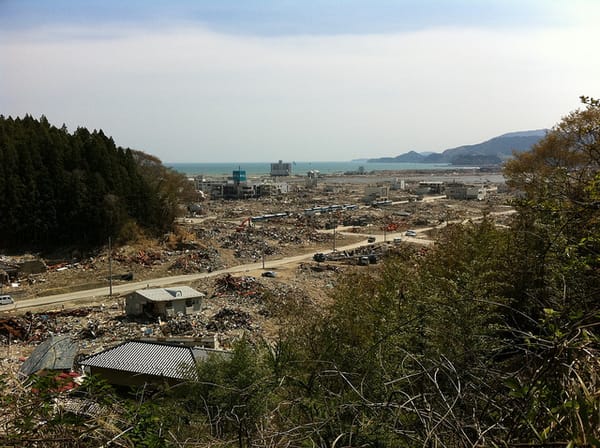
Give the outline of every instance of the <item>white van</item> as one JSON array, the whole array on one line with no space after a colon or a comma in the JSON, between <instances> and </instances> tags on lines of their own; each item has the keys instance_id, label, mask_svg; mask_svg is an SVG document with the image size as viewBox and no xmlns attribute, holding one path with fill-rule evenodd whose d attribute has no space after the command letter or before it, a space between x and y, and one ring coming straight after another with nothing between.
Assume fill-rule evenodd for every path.
<instances>
[{"instance_id":1,"label":"white van","mask_svg":"<svg viewBox=\"0 0 600 448\"><path fill-rule=\"evenodd\" d=\"M0 305L9 305L14 303L14 302L11 296L9 295L0 295Z\"/></svg>"}]
</instances>

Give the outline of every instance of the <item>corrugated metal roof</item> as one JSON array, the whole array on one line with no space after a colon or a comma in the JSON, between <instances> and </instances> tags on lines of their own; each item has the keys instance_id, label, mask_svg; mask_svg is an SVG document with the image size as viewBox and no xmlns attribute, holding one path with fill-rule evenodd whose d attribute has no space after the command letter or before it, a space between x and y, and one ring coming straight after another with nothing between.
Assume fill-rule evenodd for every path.
<instances>
[{"instance_id":1,"label":"corrugated metal roof","mask_svg":"<svg viewBox=\"0 0 600 448\"><path fill-rule=\"evenodd\" d=\"M40 344L20 367L19 373L23 375L28 376L41 370L47 369L52 370L71 370L73 367L74 359L77 353L78 345L67 335L62 335L58 336L52 336Z\"/></svg>"},{"instance_id":2,"label":"corrugated metal roof","mask_svg":"<svg viewBox=\"0 0 600 448\"><path fill-rule=\"evenodd\" d=\"M188 286L175 286L177 287L163 288L157 288L137 290L135 292L149 300L154 301L170 301L178 299L198 298L205 295Z\"/></svg>"},{"instance_id":3,"label":"corrugated metal roof","mask_svg":"<svg viewBox=\"0 0 600 448\"><path fill-rule=\"evenodd\" d=\"M144 374L179 379L196 379L195 361L192 350L188 347L162 344L137 341L129 341L86 358L79 363L84 366L103 368L128 372L134 374Z\"/></svg>"}]
</instances>

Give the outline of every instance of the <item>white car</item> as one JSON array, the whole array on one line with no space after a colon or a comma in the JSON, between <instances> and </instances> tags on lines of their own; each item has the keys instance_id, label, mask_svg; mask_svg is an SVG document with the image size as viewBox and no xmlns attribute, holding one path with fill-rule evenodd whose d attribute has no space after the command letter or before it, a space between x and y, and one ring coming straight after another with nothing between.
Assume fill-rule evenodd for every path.
<instances>
[{"instance_id":1,"label":"white car","mask_svg":"<svg viewBox=\"0 0 600 448\"><path fill-rule=\"evenodd\" d=\"M14 301L10 295L0 295L0 305L9 305L14 303Z\"/></svg>"},{"instance_id":2,"label":"white car","mask_svg":"<svg viewBox=\"0 0 600 448\"><path fill-rule=\"evenodd\" d=\"M407 230L405 233L406 236L414 237L418 236L417 235L416 231L412 230Z\"/></svg>"}]
</instances>

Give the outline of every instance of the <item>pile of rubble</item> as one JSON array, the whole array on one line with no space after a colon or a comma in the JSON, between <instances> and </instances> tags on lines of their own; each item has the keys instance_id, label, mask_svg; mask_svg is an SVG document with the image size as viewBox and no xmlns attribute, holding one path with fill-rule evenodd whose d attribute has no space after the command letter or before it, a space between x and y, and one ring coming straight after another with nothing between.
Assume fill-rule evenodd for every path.
<instances>
[{"instance_id":1,"label":"pile of rubble","mask_svg":"<svg viewBox=\"0 0 600 448\"><path fill-rule=\"evenodd\" d=\"M210 229L202 227L194 227L195 237L200 240L205 241L210 241L214 240L219 237L224 230L218 227L214 227Z\"/></svg>"},{"instance_id":2,"label":"pile of rubble","mask_svg":"<svg viewBox=\"0 0 600 448\"><path fill-rule=\"evenodd\" d=\"M320 263L316 264L312 263L301 263L299 266L299 270L304 271L309 270L315 272L321 272L330 271L338 273L341 272L341 268L339 266L325 263Z\"/></svg>"},{"instance_id":3,"label":"pile of rubble","mask_svg":"<svg viewBox=\"0 0 600 448\"><path fill-rule=\"evenodd\" d=\"M222 268L223 266L217 250L213 249L205 249L203 250L189 250L176 258L169 268L169 271L175 271L187 274L197 272L210 272Z\"/></svg>"},{"instance_id":4,"label":"pile of rubble","mask_svg":"<svg viewBox=\"0 0 600 448\"><path fill-rule=\"evenodd\" d=\"M208 331L221 332L239 329L253 330L257 328L253 322L251 316L248 312L238 309L225 307L216 313L206 327Z\"/></svg>"},{"instance_id":5,"label":"pile of rubble","mask_svg":"<svg viewBox=\"0 0 600 448\"><path fill-rule=\"evenodd\" d=\"M162 333L168 336L192 336L197 337L205 334L206 325L198 316L192 315L185 315L179 314L169 320L161 326Z\"/></svg>"},{"instance_id":6,"label":"pile of rubble","mask_svg":"<svg viewBox=\"0 0 600 448\"><path fill-rule=\"evenodd\" d=\"M118 262L130 265L133 264L137 264L147 266L159 265L166 261L165 252L158 250L140 250L133 254L127 254L124 250L120 250L112 257Z\"/></svg>"},{"instance_id":7,"label":"pile of rubble","mask_svg":"<svg viewBox=\"0 0 600 448\"><path fill-rule=\"evenodd\" d=\"M255 277L249 276L234 277L230 274L225 275L225 276L217 278L215 282L215 293L217 296L232 295L238 298L261 299L264 293L264 287L259 283Z\"/></svg>"},{"instance_id":8,"label":"pile of rubble","mask_svg":"<svg viewBox=\"0 0 600 448\"><path fill-rule=\"evenodd\" d=\"M23 321L23 319L15 317L6 318L0 319L0 344L6 345L14 340L27 340L29 331L27 323Z\"/></svg>"},{"instance_id":9,"label":"pile of rubble","mask_svg":"<svg viewBox=\"0 0 600 448\"><path fill-rule=\"evenodd\" d=\"M44 340L52 334L58 334L69 333L76 336L82 331L80 326L71 318L79 318L88 316L91 311L89 308L81 308L72 310L41 313L27 313L22 316L16 316L0 319L0 343L4 344L20 342L31 343Z\"/></svg>"},{"instance_id":10,"label":"pile of rubble","mask_svg":"<svg viewBox=\"0 0 600 448\"><path fill-rule=\"evenodd\" d=\"M260 237L246 232L241 233L235 233L228 235L221 239L221 247L225 249L232 249L234 254L235 258L246 260L255 260L259 259L263 256L270 256L280 253L279 247L270 244Z\"/></svg>"}]
</instances>

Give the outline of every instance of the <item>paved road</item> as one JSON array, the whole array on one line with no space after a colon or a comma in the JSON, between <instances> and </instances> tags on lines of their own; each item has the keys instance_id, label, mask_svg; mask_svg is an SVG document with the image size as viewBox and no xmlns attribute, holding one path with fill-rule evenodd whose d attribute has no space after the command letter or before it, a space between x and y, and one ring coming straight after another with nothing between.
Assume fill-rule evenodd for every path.
<instances>
[{"instance_id":1,"label":"paved road","mask_svg":"<svg viewBox=\"0 0 600 448\"><path fill-rule=\"evenodd\" d=\"M119 295L128 293L138 289L149 287L162 287L175 284L187 283L206 278L223 275L229 273L239 273L262 269L262 261L258 262L235 266L217 271L164 277L135 282L129 282L125 284L113 285L113 295ZM109 296L109 286L48 296L21 300L12 305L0 306L0 312L36 307L85 299L96 300ZM304 254L277 259L266 259L265 268L270 269L294 263L311 260L313 252ZM367 245L366 241L362 240L356 243L336 248L339 251L350 250ZM383 236L378 236L377 241L383 241Z\"/></svg>"},{"instance_id":2,"label":"paved road","mask_svg":"<svg viewBox=\"0 0 600 448\"><path fill-rule=\"evenodd\" d=\"M239 273L262 269L262 261L253 263L235 266L212 272L163 277L136 282L129 282L125 284L113 285L113 295L119 295L124 294L147 287L161 287L181 283L187 283L206 278L232 273ZM109 296L109 285L105 287L79 291L55 295L21 300L12 305L0 306L0 312L14 310L30 308L85 299L96 300ZM312 259L313 252L279 259L266 259L265 269L269 269ZM433 244L431 240L418 237L406 237L403 232L387 232L384 240L391 241L395 238L400 237L407 242L426 245ZM352 250L367 245L366 239L353 244L337 247L337 251ZM418 235L436 227L415 229ZM514 209L501 212L491 213L497 215L515 213ZM385 235L374 235L377 242L383 242ZM347 233L339 228L335 232ZM356 232L347 234L357 236ZM325 231L332 233L333 229ZM441 226L447 225L444 222Z\"/></svg>"}]
</instances>

